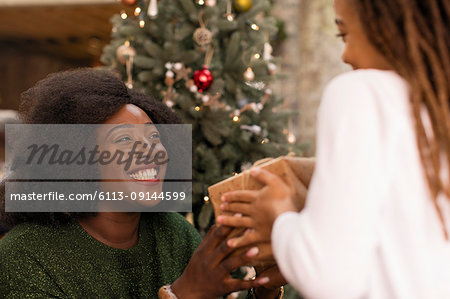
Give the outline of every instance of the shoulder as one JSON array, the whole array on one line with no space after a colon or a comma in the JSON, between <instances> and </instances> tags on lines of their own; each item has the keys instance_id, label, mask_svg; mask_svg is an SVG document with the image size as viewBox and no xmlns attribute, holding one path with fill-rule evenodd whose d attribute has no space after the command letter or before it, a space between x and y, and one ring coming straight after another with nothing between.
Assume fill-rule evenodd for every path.
<instances>
[{"instance_id":1,"label":"shoulder","mask_svg":"<svg viewBox=\"0 0 450 299\"><path fill-rule=\"evenodd\" d=\"M0 241L0 264L3 265L16 259L22 260L26 256L30 258L38 260L51 254L55 251L59 250L58 248L64 245L64 242L59 242L71 229L71 225L65 225L57 226L28 223L23 223L16 226L7 233Z\"/></svg>"},{"instance_id":2,"label":"shoulder","mask_svg":"<svg viewBox=\"0 0 450 299\"><path fill-rule=\"evenodd\" d=\"M329 82L325 89L323 97L323 104L335 104L349 102L358 105L364 105L374 101L382 101L389 102L393 105L397 104L392 97L407 99L409 90L407 82L403 78L393 71L387 71L370 69L353 71L341 74L336 77Z\"/></svg>"},{"instance_id":3,"label":"shoulder","mask_svg":"<svg viewBox=\"0 0 450 299\"><path fill-rule=\"evenodd\" d=\"M165 236L171 236L179 240L192 244L196 247L201 241L201 237L200 235L193 225L188 222L181 214L173 212L169 212L165 213L150 213L145 217L146 221L151 222L154 228L155 229L164 233Z\"/></svg>"},{"instance_id":4,"label":"shoulder","mask_svg":"<svg viewBox=\"0 0 450 299\"><path fill-rule=\"evenodd\" d=\"M52 280L44 270L44 266L42 262L45 258L45 254L52 252L52 240L56 235L57 228L53 227L27 223L23 223L15 227L6 234L0 241L0 297L10 292L38 293L42 291L44 287L47 288L47 294L57 290Z\"/></svg>"},{"instance_id":5,"label":"shoulder","mask_svg":"<svg viewBox=\"0 0 450 299\"><path fill-rule=\"evenodd\" d=\"M16 226L8 232L5 236L0 242L0 255L2 258L4 254L12 250L24 250L28 248L31 249L38 243L43 239L50 236L55 229L51 227L42 225L27 223L23 223Z\"/></svg>"},{"instance_id":6,"label":"shoulder","mask_svg":"<svg viewBox=\"0 0 450 299\"><path fill-rule=\"evenodd\" d=\"M148 227L151 228L151 233L157 245L156 250L161 261L164 261L164 267L170 268L169 273L177 273L173 278L179 277L188 263L192 255L197 248L201 241L200 235L194 227L189 222L185 220L183 216L177 213L148 213L144 219L149 223Z\"/></svg>"},{"instance_id":7,"label":"shoulder","mask_svg":"<svg viewBox=\"0 0 450 299\"><path fill-rule=\"evenodd\" d=\"M367 88L377 90L384 88L405 89L407 85L406 81L399 75L393 71L380 70L372 69L362 69L348 72L341 74L332 79L327 86L327 90L332 89L336 89L345 90L351 87L351 91L357 91L367 89Z\"/></svg>"},{"instance_id":8,"label":"shoulder","mask_svg":"<svg viewBox=\"0 0 450 299\"><path fill-rule=\"evenodd\" d=\"M333 123L345 121L372 125L376 122L382 123L396 115L400 114L407 115L409 102L409 90L407 82L401 77L393 71L369 70L358 70L345 73L336 77L327 85L323 94L322 101L319 110L319 117L322 121Z\"/></svg>"}]
</instances>

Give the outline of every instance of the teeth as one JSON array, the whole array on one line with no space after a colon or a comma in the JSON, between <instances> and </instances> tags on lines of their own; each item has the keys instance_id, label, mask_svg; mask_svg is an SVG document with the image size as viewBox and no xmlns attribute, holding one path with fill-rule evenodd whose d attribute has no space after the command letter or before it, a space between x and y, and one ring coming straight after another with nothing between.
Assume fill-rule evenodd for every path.
<instances>
[{"instance_id":1,"label":"teeth","mask_svg":"<svg viewBox=\"0 0 450 299\"><path fill-rule=\"evenodd\" d=\"M150 168L152 169L148 169L142 170L132 173L129 174L130 177L136 180L148 180L155 179L157 175L157 170L154 168Z\"/></svg>"}]
</instances>

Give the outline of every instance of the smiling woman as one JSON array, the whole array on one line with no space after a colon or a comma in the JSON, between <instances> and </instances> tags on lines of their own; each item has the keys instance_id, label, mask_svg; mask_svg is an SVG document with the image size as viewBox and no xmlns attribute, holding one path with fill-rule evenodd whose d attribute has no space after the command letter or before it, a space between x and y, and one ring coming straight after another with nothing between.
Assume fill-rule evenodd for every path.
<instances>
[{"instance_id":1,"label":"smiling woman","mask_svg":"<svg viewBox=\"0 0 450 299\"><path fill-rule=\"evenodd\" d=\"M127 153L127 161L125 165L119 161L112 161L112 163L105 163L100 166L101 177L107 180L109 178L119 179L120 181L114 184L107 183L102 184L102 190L108 192L119 192L126 198L132 198L133 194L161 194L163 191L163 182L165 178L168 165L167 151L162 142L160 134L157 128L144 110L132 104L127 104L121 108L106 121L97 131L97 139L100 143L99 150L101 152L113 153L114 157L118 152ZM139 202L148 206L153 206L159 203L161 198L156 196L155 200L149 200Z\"/></svg>"},{"instance_id":2,"label":"smiling woman","mask_svg":"<svg viewBox=\"0 0 450 299\"><path fill-rule=\"evenodd\" d=\"M226 238L232 229L223 227L213 227L201 244L199 233L178 213L105 212L91 213L68 212L60 213L9 213L5 212L5 180L0 187L1 222L13 228L0 242L0 298L19 297L95 298L154 298L172 293L182 298L213 298L238 290L259 287L269 281L267 277L249 281L232 279L230 273L235 269L246 264L251 257L243 254L230 258L232 250L226 243ZM170 146L174 136L160 133L156 126L163 124L181 124L180 118L164 105L142 94L128 90L122 81L105 71L86 69L53 74L22 95L21 118L25 124L100 124L95 137L102 152L123 151L127 154L135 148L144 152L145 145L152 144L156 151L174 159L188 149ZM136 150L136 157L132 159L129 169L125 170L126 165L111 163L100 167L101 182L100 187L102 191L141 192L155 192L163 190L166 177L180 171L177 165L150 163L143 168L137 163L140 158L147 159ZM106 184L111 175L118 179L119 183ZM272 298L278 294L278 289L268 291ZM156 153L147 153L155 161ZM79 139L69 137L77 143Z\"/></svg>"}]
</instances>

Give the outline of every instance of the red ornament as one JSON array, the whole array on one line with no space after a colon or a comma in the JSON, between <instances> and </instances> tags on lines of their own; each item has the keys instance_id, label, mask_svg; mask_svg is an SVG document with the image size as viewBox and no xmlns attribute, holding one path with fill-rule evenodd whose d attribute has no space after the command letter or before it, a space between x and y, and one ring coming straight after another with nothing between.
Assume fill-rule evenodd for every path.
<instances>
[{"instance_id":1,"label":"red ornament","mask_svg":"<svg viewBox=\"0 0 450 299\"><path fill-rule=\"evenodd\" d=\"M121 0L121 2L125 5L132 6L137 5L138 1L139 0Z\"/></svg>"},{"instance_id":2,"label":"red ornament","mask_svg":"<svg viewBox=\"0 0 450 299\"><path fill-rule=\"evenodd\" d=\"M207 65L204 65L201 69L194 72L194 77L193 77L195 84L197 87L199 92L202 92L206 90L210 87L213 82L214 78L213 78L212 74Z\"/></svg>"}]
</instances>

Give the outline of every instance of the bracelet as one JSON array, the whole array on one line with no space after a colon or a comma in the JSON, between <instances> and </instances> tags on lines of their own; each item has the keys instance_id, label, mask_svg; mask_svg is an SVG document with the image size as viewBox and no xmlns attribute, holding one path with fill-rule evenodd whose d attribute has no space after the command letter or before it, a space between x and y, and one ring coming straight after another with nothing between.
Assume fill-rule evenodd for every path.
<instances>
[{"instance_id":1,"label":"bracelet","mask_svg":"<svg viewBox=\"0 0 450 299\"><path fill-rule=\"evenodd\" d=\"M171 285L165 285L160 288L158 292L158 298L161 299L178 299L176 295L173 292L171 288Z\"/></svg>"},{"instance_id":2,"label":"bracelet","mask_svg":"<svg viewBox=\"0 0 450 299\"><path fill-rule=\"evenodd\" d=\"M247 295L246 299L257 299L254 288L250 289ZM275 298L273 299L283 299L284 297L284 287L283 285L280 289L278 296Z\"/></svg>"}]
</instances>

